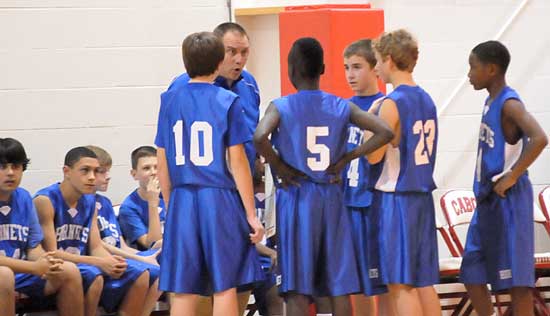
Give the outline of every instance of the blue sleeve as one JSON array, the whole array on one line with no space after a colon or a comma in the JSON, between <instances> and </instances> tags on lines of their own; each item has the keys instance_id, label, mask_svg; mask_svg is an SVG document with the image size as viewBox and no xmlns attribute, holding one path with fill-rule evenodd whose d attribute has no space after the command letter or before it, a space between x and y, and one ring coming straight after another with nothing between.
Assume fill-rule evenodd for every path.
<instances>
[{"instance_id":1,"label":"blue sleeve","mask_svg":"<svg viewBox=\"0 0 550 316\"><path fill-rule=\"evenodd\" d=\"M246 127L246 123L245 118L244 111L240 102L240 98L236 98L233 102L228 111L228 129L225 136L225 140L227 147L245 143L252 140L252 134L249 128Z\"/></svg>"},{"instance_id":2,"label":"blue sleeve","mask_svg":"<svg viewBox=\"0 0 550 316\"><path fill-rule=\"evenodd\" d=\"M129 244L135 244L139 238L144 235L148 233L148 228L143 221L139 215L139 211L132 207L126 205L122 205L120 209L119 220L120 226L123 233L124 237Z\"/></svg>"},{"instance_id":3,"label":"blue sleeve","mask_svg":"<svg viewBox=\"0 0 550 316\"><path fill-rule=\"evenodd\" d=\"M29 202L29 208L30 212L29 217L29 234L27 244L29 248L34 248L38 246L42 242L43 238L43 233L38 219L37 212L31 199Z\"/></svg>"},{"instance_id":4,"label":"blue sleeve","mask_svg":"<svg viewBox=\"0 0 550 316\"><path fill-rule=\"evenodd\" d=\"M165 129L166 122L165 118L166 116L165 111L166 113L166 106L167 107L165 103L166 97L166 93L161 94L161 105L159 111L157 126L157 133L155 139L155 145L160 148L165 148L168 143L166 139L166 133Z\"/></svg>"}]
</instances>

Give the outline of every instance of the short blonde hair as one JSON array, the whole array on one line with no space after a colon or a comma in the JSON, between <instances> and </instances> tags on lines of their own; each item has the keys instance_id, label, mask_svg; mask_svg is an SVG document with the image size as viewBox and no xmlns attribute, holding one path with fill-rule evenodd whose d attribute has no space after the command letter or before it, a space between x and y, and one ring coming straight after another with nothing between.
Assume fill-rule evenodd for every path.
<instances>
[{"instance_id":1,"label":"short blonde hair","mask_svg":"<svg viewBox=\"0 0 550 316\"><path fill-rule=\"evenodd\" d=\"M101 167L111 167L112 165L112 158L108 152L102 148L94 145L89 145L84 147L94 152L97 157L98 160Z\"/></svg>"},{"instance_id":2,"label":"short blonde hair","mask_svg":"<svg viewBox=\"0 0 550 316\"><path fill-rule=\"evenodd\" d=\"M374 49L385 59L390 56L398 69L404 71L412 72L417 62L419 52L418 47L418 43L411 33L403 29L399 29L391 32L384 32L379 38L374 41Z\"/></svg>"}]
</instances>

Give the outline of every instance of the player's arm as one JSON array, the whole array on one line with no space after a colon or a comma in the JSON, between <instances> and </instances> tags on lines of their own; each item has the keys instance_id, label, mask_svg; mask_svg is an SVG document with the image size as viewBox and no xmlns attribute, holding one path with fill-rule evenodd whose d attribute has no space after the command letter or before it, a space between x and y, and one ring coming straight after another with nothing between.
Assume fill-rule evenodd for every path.
<instances>
[{"instance_id":1,"label":"player's arm","mask_svg":"<svg viewBox=\"0 0 550 316\"><path fill-rule=\"evenodd\" d=\"M264 229L256 215L252 179L250 168L243 144L239 144L228 147L228 160L237 188L245 209L248 223L252 227L253 231L250 235L251 242L257 243L263 239Z\"/></svg>"},{"instance_id":2,"label":"player's arm","mask_svg":"<svg viewBox=\"0 0 550 316\"><path fill-rule=\"evenodd\" d=\"M169 175L167 162L165 149L161 147L157 147L157 176L159 180L161 192L165 203L166 210L168 210L169 201L171 190L171 183Z\"/></svg>"},{"instance_id":3,"label":"player's arm","mask_svg":"<svg viewBox=\"0 0 550 316\"><path fill-rule=\"evenodd\" d=\"M97 210L95 210L92 221L88 239L88 249L90 256L78 256L81 257L87 257L93 261L88 264L94 265L113 278L119 278L124 272L126 270L127 264L123 257L115 255L111 255L107 249L103 245L100 235L99 228L97 222Z\"/></svg>"},{"instance_id":4,"label":"player's arm","mask_svg":"<svg viewBox=\"0 0 550 316\"><path fill-rule=\"evenodd\" d=\"M88 256L82 256L68 253L62 250L57 250L57 244L54 223L54 211L53 206L49 198L46 196L41 195L36 197L33 201L38 215L38 219L43 233L42 247L47 251L55 253L55 257L75 263L83 263L93 265L97 265L98 263L96 259Z\"/></svg>"},{"instance_id":5,"label":"player's arm","mask_svg":"<svg viewBox=\"0 0 550 316\"><path fill-rule=\"evenodd\" d=\"M378 117L387 124L392 132L393 132L393 136L391 140L391 145L396 146L399 144L400 138L400 125L399 114L396 103L393 100L385 98L380 107ZM379 163L385 155L387 148L390 144L386 144L373 151L369 154L367 154L367 158L370 164L374 164ZM365 134L365 138L369 137ZM369 139L367 143L371 140Z\"/></svg>"},{"instance_id":6,"label":"player's arm","mask_svg":"<svg viewBox=\"0 0 550 316\"><path fill-rule=\"evenodd\" d=\"M365 131L369 131L371 135L368 140L345 154L341 159L331 166L327 171L332 174L340 175L342 169L354 159L366 154L368 154L390 142L393 137L393 132L386 123L375 115L366 112L362 110L356 105L350 102L350 122Z\"/></svg>"},{"instance_id":7,"label":"player's arm","mask_svg":"<svg viewBox=\"0 0 550 316\"><path fill-rule=\"evenodd\" d=\"M280 120L280 115L276 107L273 103L270 103L263 117L256 128L253 139L254 144L259 155L263 156L274 170L277 176L281 178L283 187L286 187L287 184L299 185L299 183L294 179L303 175L300 172L292 168L282 161L279 156L275 151L269 138L273 131L278 127Z\"/></svg>"},{"instance_id":8,"label":"player's arm","mask_svg":"<svg viewBox=\"0 0 550 316\"><path fill-rule=\"evenodd\" d=\"M525 106L519 100L513 99L508 99L504 104L502 111L503 120L508 120L519 128L528 139L526 146L519 158L510 171L498 180L493 189L499 196L504 197L506 190L513 186L517 180L537 158L548 143L548 139L544 131L538 123L530 113L526 111Z\"/></svg>"},{"instance_id":9,"label":"player's arm","mask_svg":"<svg viewBox=\"0 0 550 316\"><path fill-rule=\"evenodd\" d=\"M151 177L147 185L146 196L148 207L148 219L149 219L147 227L144 227L144 234L139 237L137 241L142 247L146 248L150 248L152 244L161 239L162 239L162 234L161 230L160 217L158 209L160 202L160 196L159 198L160 190L159 181L157 177ZM140 223L142 219L138 219Z\"/></svg>"},{"instance_id":10,"label":"player's arm","mask_svg":"<svg viewBox=\"0 0 550 316\"><path fill-rule=\"evenodd\" d=\"M108 251L113 255L116 255L127 259L131 259L151 264L158 265L157 261L156 263L156 258L160 250L154 253L153 255L149 256L140 256L135 253L137 252L128 251L124 249L108 244L102 241L104 248Z\"/></svg>"}]
</instances>

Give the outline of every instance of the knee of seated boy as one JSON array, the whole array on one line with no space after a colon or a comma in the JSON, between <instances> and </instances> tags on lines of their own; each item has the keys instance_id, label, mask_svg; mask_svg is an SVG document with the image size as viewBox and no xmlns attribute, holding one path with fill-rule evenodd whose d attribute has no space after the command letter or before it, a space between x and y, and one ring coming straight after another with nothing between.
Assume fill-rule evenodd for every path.
<instances>
[{"instance_id":1,"label":"knee of seated boy","mask_svg":"<svg viewBox=\"0 0 550 316\"><path fill-rule=\"evenodd\" d=\"M0 283L0 291L1 291L3 295L9 292L14 292L15 282L15 277L13 272L10 268L6 267L0 266L0 280L2 280Z\"/></svg>"}]
</instances>

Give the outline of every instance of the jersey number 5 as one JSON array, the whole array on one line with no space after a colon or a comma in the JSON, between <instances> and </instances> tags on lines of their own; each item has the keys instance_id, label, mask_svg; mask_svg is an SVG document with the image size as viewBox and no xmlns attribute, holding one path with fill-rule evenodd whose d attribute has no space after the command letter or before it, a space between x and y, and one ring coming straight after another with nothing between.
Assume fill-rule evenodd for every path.
<instances>
[{"instance_id":1,"label":"jersey number 5","mask_svg":"<svg viewBox=\"0 0 550 316\"><path fill-rule=\"evenodd\" d=\"M211 164L213 160L212 137L212 127L208 122L202 121L196 121L191 124L190 139L190 159L193 164L197 166L207 166ZM176 157L175 155L176 165L185 165L185 157L183 153L183 121L179 119L173 127L173 131L175 139L175 145ZM200 133L202 133L202 142L203 154L200 153Z\"/></svg>"},{"instance_id":2,"label":"jersey number 5","mask_svg":"<svg viewBox=\"0 0 550 316\"><path fill-rule=\"evenodd\" d=\"M324 171L330 164L330 149L326 145L317 143L317 137L328 136L329 134L329 130L328 126L313 127L309 126L306 131L307 133L307 148L310 153L319 155L319 158L313 157L307 157L307 163L308 167L313 171Z\"/></svg>"},{"instance_id":3,"label":"jersey number 5","mask_svg":"<svg viewBox=\"0 0 550 316\"><path fill-rule=\"evenodd\" d=\"M415 164L420 165L429 164L429 158L432 154L435 137L436 128L434 120L428 120L423 123L420 119L414 123L413 128L413 134L419 134L420 138L415 149Z\"/></svg>"}]
</instances>

